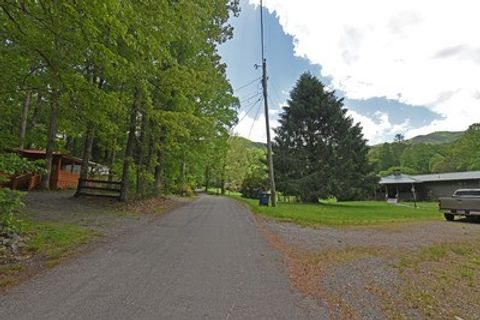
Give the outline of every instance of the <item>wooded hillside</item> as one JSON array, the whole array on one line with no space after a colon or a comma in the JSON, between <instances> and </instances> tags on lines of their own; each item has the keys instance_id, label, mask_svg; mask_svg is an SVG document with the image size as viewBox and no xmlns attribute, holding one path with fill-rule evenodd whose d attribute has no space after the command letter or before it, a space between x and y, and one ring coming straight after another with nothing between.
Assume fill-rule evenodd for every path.
<instances>
[{"instance_id":1,"label":"wooded hillside","mask_svg":"<svg viewBox=\"0 0 480 320\"><path fill-rule=\"evenodd\" d=\"M427 143L432 144L438 144L453 143L464 135L464 131L453 132L447 131L436 131L438 132L433 132L429 134L416 136L407 140L408 143L413 144Z\"/></svg>"},{"instance_id":2,"label":"wooded hillside","mask_svg":"<svg viewBox=\"0 0 480 320\"><path fill-rule=\"evenodd\" d=\"M436 132L429 135L416 137L405 141L400 134L393 143L385 143L371 148L369 154L369 158L376 168L377 173L383 176L389 175L397 169L406 174L415 174L449 172L480 170L480 128L480 124L472 124L466 132ZM441 141L447 141L442 144Z\"/></svg>"}]
</instances>

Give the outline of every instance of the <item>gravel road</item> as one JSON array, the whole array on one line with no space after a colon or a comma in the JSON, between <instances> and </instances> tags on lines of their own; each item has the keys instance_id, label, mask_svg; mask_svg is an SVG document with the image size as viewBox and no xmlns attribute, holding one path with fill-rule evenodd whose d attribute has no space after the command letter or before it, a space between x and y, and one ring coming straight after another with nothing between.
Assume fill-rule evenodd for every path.
<instances>
[{"instance_id":1,"label":"gravel road","mask_svg":"<svg viewBox=\"0 0 480 320\"><path fill-rule=\"evenodd\" d=\"M146 224L137 226L113 241L102 245L92 252L43 274L0 297L0 318L6 319L237 319L325 319L325 314L312 302L291 291L281 255L268 246L251 215L245 208L226 198L202 196L198 200L170 212Z\"/></svg>"}]
</instances>

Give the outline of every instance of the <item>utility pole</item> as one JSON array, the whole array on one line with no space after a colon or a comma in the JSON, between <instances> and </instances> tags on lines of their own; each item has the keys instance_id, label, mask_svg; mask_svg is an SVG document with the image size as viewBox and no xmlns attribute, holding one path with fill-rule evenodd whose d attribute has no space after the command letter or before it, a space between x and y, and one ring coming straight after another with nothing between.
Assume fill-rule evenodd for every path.
<instances>
[{"instance_id":1,"label":"utility pole","mask_svg":"<svg viewBox=\"0 0 480 320\"><path fill-rule=\"evenodd\" d=\"M276 191L273 166L272 148L270 132L269 115L268 102L267 79L267 65L265 56L264 51L264 38L263 15L263 0L260 1L261 29L261 38L262 60L262 70L263 74L262 79L263 92L264 108L266 127L267 145L267 157L268 163L269 175L271 194L271 201L272 207L276 207Z\"/></svg>"}]
</instances>

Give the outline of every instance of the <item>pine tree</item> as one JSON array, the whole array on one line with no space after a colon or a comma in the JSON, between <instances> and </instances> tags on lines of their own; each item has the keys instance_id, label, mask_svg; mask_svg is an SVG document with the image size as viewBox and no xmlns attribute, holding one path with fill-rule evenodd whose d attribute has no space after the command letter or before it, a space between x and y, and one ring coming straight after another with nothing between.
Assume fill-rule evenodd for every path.
<instances>
[{"instance_id":1,"label":"pine tree","mask_svg":"<svg viewBox=\"0 0 480 320\"><path fill-rule=\"evenodd\" d=\"M299 197L302 201L315 202L322 198L335 197L339 200L350 200L363 198L373 189L375 181L371 166L367 161L368 149L359 124L354 124L352 119L346 115L346 110L343 106L343 101L335 96L334 92L328 92L320 81L309 73L305 73L301 76L291 94L288 103L280 117L280 125L276 130L276 136L274 146L274 159L278 189L285 194Z\"/></svg>"}]
</instances>

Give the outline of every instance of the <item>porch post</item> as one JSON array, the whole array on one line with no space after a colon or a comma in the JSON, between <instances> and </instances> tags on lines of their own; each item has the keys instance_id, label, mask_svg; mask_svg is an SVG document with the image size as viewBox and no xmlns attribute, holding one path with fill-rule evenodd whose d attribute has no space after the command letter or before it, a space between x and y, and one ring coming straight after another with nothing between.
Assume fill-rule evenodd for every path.
<instances>
[{"instance_id":1,"label":"porch post","mask_svg":"<svg viewBox=\"0 0 480 320\"><path fill-rule=\"evenodd\" d=\"M417 208L417 205L416 192L414 184L412 182L411 186L411 190L413 197L414 203L414 207Z\"/></svg>"}]
</instances>

